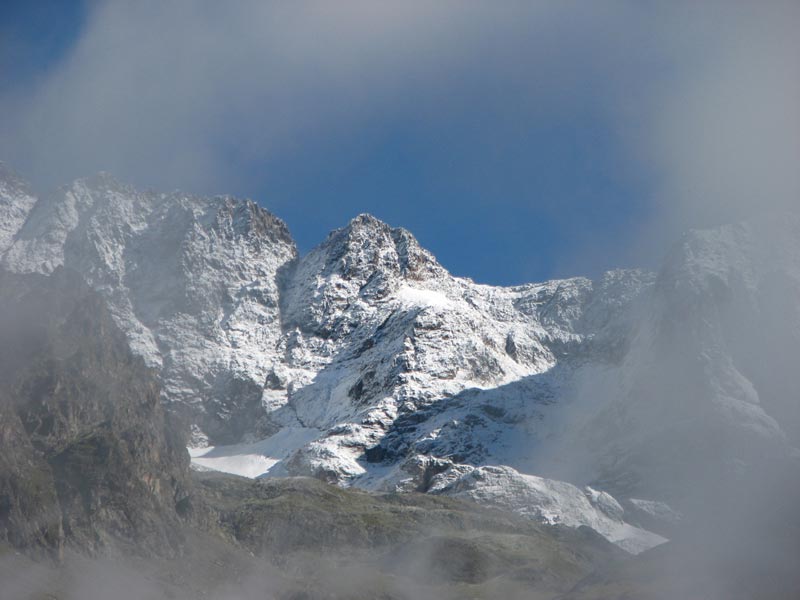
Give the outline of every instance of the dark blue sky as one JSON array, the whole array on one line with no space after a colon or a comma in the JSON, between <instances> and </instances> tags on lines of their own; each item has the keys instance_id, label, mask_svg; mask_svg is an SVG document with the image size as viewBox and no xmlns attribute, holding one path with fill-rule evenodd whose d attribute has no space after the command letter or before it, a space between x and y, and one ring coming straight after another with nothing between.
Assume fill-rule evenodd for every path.
<instances>
[{"instance_id":1,"label":"dark blue sky","mask_svg":"<svg viewBox=\"0 0 800 600\"><path fill-rule=\"evenodd\" d=\"M0 158L43 188L104 169L137 186L252 197L284 219L304 252L356 215L367 211L391 224L408 228L451 272L492 284L512 284L650 263L664 244L642 244L643 238L670 238L689 221L685 202L675 227L652 227L665 219L664 182L686 197L708 182L683 177L699 161L692 155L697 127L683 131L683 123L708 121L690 102L702 57L711 56L719 18L706 22L690 2L674 15L650 3L523 3L504 8L492 3L313 4L249 3L127 3L99 0L87 3L44 0L37 2L3 2L0 11L0 107L8 118L0 126ZM715 115L714 94L703 90ZM675 144L671 130L688 139Z\"/></svg>"},{"instance_id":2,"label":"dark blue sky","mask_svg":"<svg viewBox=\"0 0 800 600\"><path fill-rule=\"evenodd\" d=\"M0 84L4 88L12 87L36 77L59 60L77 40L85 14L84 2L79 1L39 0L33 2L10 0L0 4L0 72L2 76Z\"/></svg>"}]
</instances>

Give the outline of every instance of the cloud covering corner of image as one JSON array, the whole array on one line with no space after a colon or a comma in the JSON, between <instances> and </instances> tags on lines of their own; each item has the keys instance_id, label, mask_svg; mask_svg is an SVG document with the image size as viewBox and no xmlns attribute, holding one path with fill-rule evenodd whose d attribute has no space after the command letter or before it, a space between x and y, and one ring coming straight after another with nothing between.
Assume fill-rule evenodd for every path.
<instances>
[{"instance_id":1,"label":"cloud covering corner of image","mask_svg":"<svg viewBox=\"0 0 800 600\"><path fill-rule=\"evenodd\" d=\"M254 197L289 222L303 250L322 239L324 232L365 210L414 231L451 270L499 284L652 262L681 231L735 220L757 211L795 209L800 202L800 42L800 7L793 1L636 3L532 2L370 2L365 1L282 3L245 1L232 4L179 1L169 3L99 0L86 3L75 38L34 76L9 80L0 89L0 158L45 187L103 170L139 186ZM29 50L10 41L3 46L7 63ZM487 242L473 251L467 241L477 236Z\"/></svg>"}]
</instances>

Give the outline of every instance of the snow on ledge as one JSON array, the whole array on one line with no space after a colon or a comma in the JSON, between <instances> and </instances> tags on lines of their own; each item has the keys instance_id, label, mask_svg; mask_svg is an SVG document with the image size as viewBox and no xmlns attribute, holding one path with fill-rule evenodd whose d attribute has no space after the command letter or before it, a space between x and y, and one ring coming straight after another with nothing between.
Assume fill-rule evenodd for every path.
<instances>
[{"instance_id":1,"label":"snow on ledge","mask_svg":"<svg viewBox=\"0 0 800 600\"><path fill-rule=\"evenodd\" d=\"M192 466L199 470L212 470L252 478L268 475L283 475L282 461L298 449L319 436L321 432L317 429L296 427L283 429L269 437L253 443L201 448L189 448Z\"/></svg>"},{"instance_id":2,"label":"snow on ledge","mask_svg":"<svg viewBox=\"0 0 800 600\"><path fill-rule=\"evenodd\" d=\"M439 291L412 287L405 285L398 289L395 297L404 305L443 308L448 308L452 306L453 302L443 293Z\"/></svg>"}]
</instances>

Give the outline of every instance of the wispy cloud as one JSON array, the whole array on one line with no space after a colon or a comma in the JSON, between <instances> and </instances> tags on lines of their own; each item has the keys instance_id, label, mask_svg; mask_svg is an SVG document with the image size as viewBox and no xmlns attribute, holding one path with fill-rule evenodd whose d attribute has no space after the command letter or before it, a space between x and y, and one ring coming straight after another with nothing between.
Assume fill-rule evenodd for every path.
<instances>
[{"instance_id":1,"label":"wispy cloud","mask_svg":"<svg viewBox=\"0 0 800 600\"><path fill-rule=\"evenodd\" d=\"M647 174L655 197L640 200L660 225L656 237L671 235L682 227L733 218L758 205L787 207L798 200L799 78L798 6L793 2L679 2L660 4L615 1L603 3L571 2L334 2L121 2L110 0L91 4L83 31L69 54L52 70L1 97L0 155L36 179L51 184L103 169L142 185L185 188L208 193L256 189L271 161L323 140L346 143L391 118L417 122L453 119L454 114L474 124L474 148L509 146L532 121L567 118L589 105L628 146L619 168ZM526 198L546 210L558 211L564 199ZM454 147L474 168L480 170L481 153Z\"/></svg>"}]
</instances>

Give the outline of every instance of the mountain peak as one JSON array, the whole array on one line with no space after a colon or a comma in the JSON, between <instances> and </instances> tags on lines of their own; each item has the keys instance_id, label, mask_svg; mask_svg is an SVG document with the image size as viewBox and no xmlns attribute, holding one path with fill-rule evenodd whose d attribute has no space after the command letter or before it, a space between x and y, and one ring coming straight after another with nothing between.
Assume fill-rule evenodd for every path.
<instances>
[{"instance_id":1,"label":"mountain peak","mask_svg":"<svg viewBox=\"0 0 800 600\"><path fill-rule=\"evenodd\" d=\"M348 278L355 276L367 280L377 272L391 272L398 276L420 279L445 272L430 252L422 248L414 236L405 229L391 226L370 214L362 213L354 218L344 227L333 231L325 242L312 251L311 256L325 255L323 261L327 267L343 274Z\"/></svg>"},{"instance_id":2,"label":"mountain peak","mask_svg":"<svg viewBox=\"0 0 800 600\"><path fill-rule=\"evenodd\" d=\"M289 247L292 254L296 254L296 246L286 223L267 209L250 199L241 200L230 196L215 197L214 200L220 202L220 208L216 211L217 227L227 225L231 230L241 234L250 235Z\"/></svg>"},{"instance_id":3,"label":"mountain peak","mask_svg":"<svg viewBox=\"0 0 800 600\"><path fill-rule=\"evenodd\" d=\"M123 183L107 171L100 171L92 175L76 179L67 187L72 190L83 189L98 191L117 191L134 192L132 186Z\"/></svg>"},{"instance_id":4,"label":"mountain peak","mask_svg":"<svg viewBox=\"0 0 800 600\"><path fill-rule=\"evenodd\" d=\"M392 228L388 224L369 213L360 213L349 222L345 229L375 228L386 229Z\"/></svg>"},{"instance_id":5,"label":"mountain peak","mask_svg":"<svg viewBox=\"0 0 800 600\"><path fill-rule=\"evenodd\" d=\"M30 194L29 184L15 171L2 161L0 161L0 194L7 195Z\"/></svg>"},{"instance_id":6,"label":"mountain peak","mask_svg":"<svg viewBox=\"0 0 800 600\"><path fill-rule=\"evenodd\" d=\"M329 237L346 236L376 236L373 241L386 241L390 238L395 239L407 238L418 245L418 243L411 232L401 227L394 227L369 213L361 213L349 221L347 225L332 232Z\"/></svg>"},{"instance_id":7,"label":"mountain peak","mask_svg":"<svg viewBox=\"0 0 800 600\"><path fill-rule=\"evenodd\" d=\"M348 240L366 244L384 244L389 242L392 237L392 232L396 229L387 223L368 213L361 213L352 219L343 227L333 230L329 236L329 240L335 244L341 243Z\"/></svg>"}]
</instances>

